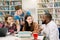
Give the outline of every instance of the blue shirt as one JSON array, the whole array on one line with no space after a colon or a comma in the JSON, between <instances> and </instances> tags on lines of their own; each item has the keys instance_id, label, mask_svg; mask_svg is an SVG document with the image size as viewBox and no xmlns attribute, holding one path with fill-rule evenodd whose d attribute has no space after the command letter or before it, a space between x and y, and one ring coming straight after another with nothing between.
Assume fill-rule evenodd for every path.
<instances>
[{"instance_id":1,"label":"blue shirt","mask_svg":"<svg viewBox=\"0 0 60 40\"><path fill-rule=\"evenodd\" d=\"M20 16L17 15L15 16L14 17L15 20L20 20Z\"/></svg>"},{"instance_id":2,"label":"blue shirt","mask_svg":"<svg viewBox=\"0 0 60 40\"><path fill-rule=\"evenodd\" d=\"M14 16L14 19L17 20L24 19L20 17L24 17L24 13L23 13L19 16L18 15ZM27 10L26 15L31 15L29 11L28 12Z\"/></svg>"},{"instance_id":3,"label":"blue shirt","mask_svg":"<svg viewBox=\"0 0 60 40\"><path fill-rule=\"evenodd\" d=\"M26 12L27 15L31 15L31 12L29 11Z\"/></svg>"}]
</instances>

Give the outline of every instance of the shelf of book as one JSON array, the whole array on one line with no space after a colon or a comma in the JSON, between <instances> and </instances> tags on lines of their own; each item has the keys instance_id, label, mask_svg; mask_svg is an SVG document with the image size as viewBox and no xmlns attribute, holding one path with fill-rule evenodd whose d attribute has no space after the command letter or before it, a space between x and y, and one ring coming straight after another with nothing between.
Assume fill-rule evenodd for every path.
<instances>
[{"instance_id":1,"label":"shelf of book","mask_svg":"<svg viewBox=\"0 0 60 40\"><path fill-rule=\"evenodd\" d=\"M41 18L40 18L43 13L44 15L44 10L46 12L50 12L50 14L52 14L53 19L59 27L60 25L60 0L38 0L37 3L37 10L38 18L39 24L41 22ZM39 21L39 19L40 19L40 20Z\"/></svg>"},{"instance_id":2,"label":"shelf of book","mask_svg":"<svg viewBox=\"0 0 60 40\"><path fill-rule=\"evenodd\" d=\"M22 8L22 0L0 0L0 13L1 11L4 12L8 12L8 14L11 14L12 11L15 11L15 6L20 5Z\"/></svg>"}]
</instances>

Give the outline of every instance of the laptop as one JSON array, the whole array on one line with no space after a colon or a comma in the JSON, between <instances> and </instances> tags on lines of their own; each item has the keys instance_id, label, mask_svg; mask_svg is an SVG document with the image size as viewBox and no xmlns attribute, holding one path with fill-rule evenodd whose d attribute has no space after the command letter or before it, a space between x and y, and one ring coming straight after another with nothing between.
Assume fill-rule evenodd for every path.
<instances>
[{"instance_id":1,"label":"laptop","mask_svg":"<svg viewBox=\"0 0 60 40\"><path fill-rule=\"evenodd\" d=\"M7 33L7 30L9 29L5 28L0 28L0 37L5 37Z\"/></svg>"}]
</instances>

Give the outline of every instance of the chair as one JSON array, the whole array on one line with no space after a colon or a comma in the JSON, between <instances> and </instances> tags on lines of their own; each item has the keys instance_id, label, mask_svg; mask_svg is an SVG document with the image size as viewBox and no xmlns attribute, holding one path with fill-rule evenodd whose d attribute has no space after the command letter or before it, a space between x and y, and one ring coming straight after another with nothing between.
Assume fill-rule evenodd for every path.
<instances>
[{"instance_id":1,"label":"chair","mask_svg":"<svg viewBox=\"0 0 60 40\"><path fill-rule=\"evenodd\" d=\"M60 28L58 28L59 32L59 40L60 38Z\"/></svg>"}]
</instances>

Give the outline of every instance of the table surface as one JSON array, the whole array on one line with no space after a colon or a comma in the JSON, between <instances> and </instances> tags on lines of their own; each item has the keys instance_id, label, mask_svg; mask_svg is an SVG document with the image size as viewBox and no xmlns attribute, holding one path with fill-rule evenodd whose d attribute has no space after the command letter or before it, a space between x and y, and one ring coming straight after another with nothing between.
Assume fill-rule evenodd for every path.
<instances>
[{"instance_id":1,"label":"table surface","mask_svg":"<svg viewBox=\"0 0 60 40\"><path fill-rule=\"evenodd\" d=\"M15 37L11 35L10 36L2 37L0 37L0 40L15 40L19 38L17 37Z\"/></svg>"},{"instance_id":2,"label":"table surface","mask_svg":"<svg viewBox=\"0 0 60 40\"><path fill-rule=\"evenodd\" d=\"M0 40L32 40L32 38L20 38L10 35L5 37L0 37Z\"/></svg>"}]
</instances>

